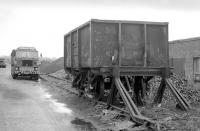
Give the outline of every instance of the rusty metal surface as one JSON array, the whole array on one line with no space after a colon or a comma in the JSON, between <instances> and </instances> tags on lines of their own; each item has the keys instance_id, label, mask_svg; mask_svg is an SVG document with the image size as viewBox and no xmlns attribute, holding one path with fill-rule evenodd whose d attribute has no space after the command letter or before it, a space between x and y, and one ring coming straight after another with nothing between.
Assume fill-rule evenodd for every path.
<instances>
[{"instance_id":1,"label":"rusty metal surface","mask_svg":"<svg viewBox=\"0 0 200 131\"><path fill-rule=\"evenodd\" d=\"M134 74L136 76L144 76L142 75L149 76L160 76L162 75L161 68L157 68L156 70L156 68L152 68L138 67L120 67L120 76L124 76Z\"/></svg>"},{"instance_id":2,"label":"rusty metal surface","mask_svg":"<svg viewBox=\"0 0 200 131\"><path fill-rule=\"evenodd\" d=\"M118 23L116 24L120 23L133 24L144 24L159 25L166 25L169 23L165 22L159 22L145 21L139 21L125 20L105 20L95 19L91 19L92 22L105 23Z\"/></svg>"},{"instance_id":3,"label":"rusty metal surface","mask_svg":"<svg viewBox=\"0 0 200 131\"><path fill-rule=\"evenodd\" d=\"M168 64L167 62L169 58L167 55L168 54L167 52L168 50L166 45L168 40L167 39L167 30L166 26L156 25L147 25L147 46L148 44L147 51L147 66L160 67L164 66L168 66Z\"/></svg>"},{"instance_id":4,"label":"rusty metal surface","mask_svg":"<svg viewBox=\"0 0 200 131\"><path fill-rule=\"evenodd\" d=\"M167 23L160 23L136 22L131 23L130 21L106 21L92 20L87 24L76 29L69 33L72 40L72 52L67 48L70 48L70 38L66 39L67 42L65 42L67 50L67 55L66 62L66 66L75 68L80 66L85 68L108 67L112 67L112 56L117 56L117 65L119 60L121 66L128 66L153 67L151 68L158 67L168 67L169 62L168 51L168 27ZM70 55L71 55L73 65L71 66L71 62ZM78 36L76 35L78 31Z\"/></svg>"},{"instance_id":5,"label":"rusty metal surface","mask_svg":"<svg viewBox=\"0 0 200 131\"><path fill-rule=\"evenodd\" d=\"M112 60L111 62L112 57L114 54L114 50L119 50L117 49L118 45L118 24L106 23L92 23L93 25L93 59L93 63L94 67L98 67L111 66L112 64Z\"/></svg>"},{"instance_id":6,"label":"rusty metal surface","mask_svg":"<svg viewBox=\"0 0 200 131\"><path fill-rule=\"evenodd\" d=\"M91 63L90 48L90 26L88 25L84 27L79 30L79 42L80 48L79 52L80 50L81 67L90 67Z\"/></svg>"},{"instance_id":7,"label":"rusty metal surface","mask_svg":"<svg viewBox=\"0 0 200 131\"><path fill-rule=\"evenodd\" d=\"M79 63L78 56L78 45L77 36L77 32L76 31L72 33L71 37L72 41L71 40L72 44L71 42L72 46L72 63L73 67L78 67Z\"/></svg>"},{"instance_id":8,"label":"rusty metal surface","mask_svg":"<svg viewBox=\"0 0 200 131\"><path fill-rule=\"evenodd\" d=\"M145 45L144 36L144 25L142 24L122 24L122 37L121 54L121 65L124 66L143 66L144 62L144 43Z\"/></svg>"},{"instance_id":9,"label":"rusty metal surface","mask_svg":"<svg viewBox=\"0 0 200 131\"><path fill-rule=\"evenodd\" d=\"M65 61L65 65L68 67L71 67L71 39L69 34L67 37L66 35L64 39L65 41L65 45L66 49L64 50L65 52L64 51L65 56L64 57Z\"/></svg>"}]
</instances>

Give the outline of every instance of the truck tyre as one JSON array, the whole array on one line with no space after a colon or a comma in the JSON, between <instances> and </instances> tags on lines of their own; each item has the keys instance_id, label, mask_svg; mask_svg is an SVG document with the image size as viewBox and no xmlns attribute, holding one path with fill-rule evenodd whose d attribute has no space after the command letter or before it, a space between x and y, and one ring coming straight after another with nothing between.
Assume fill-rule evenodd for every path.
<instances>
[{"instance_id":1,"label":"truck tyre","mask_svg":"<svg viewBox=\"0 0 200 131\"><path fill-rule=\"evenodd\" d=\"M12 78L15 79L17 78L17 75L16 74L12 74Z\"/></svg>"},{"instance_id":2,"label":"truck tyre","mask_svg":"<svg viewBox=\"0 0 200 131\"><path fill-rule=\"evenodd\" d=\"M34 80L38 80L39 79L39 75L37 74L38 75L33 75L30 77Z\"/></svg>"},{"instance_id":3,"label":"truck tyre","mask_svg":"<svg viewBox=\"0 0 200 131\"><path fill-rule=\"evenodd\" d=\"M39 75L36 75L35 80L38 80L39 79Z\"/></svg>"}]
</instances>

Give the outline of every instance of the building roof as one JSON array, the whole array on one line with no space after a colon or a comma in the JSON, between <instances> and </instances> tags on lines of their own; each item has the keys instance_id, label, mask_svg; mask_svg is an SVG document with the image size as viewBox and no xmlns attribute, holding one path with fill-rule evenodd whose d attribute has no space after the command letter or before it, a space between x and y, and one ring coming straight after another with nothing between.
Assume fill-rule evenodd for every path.
<instances>
[{"instance_id":1,"label":"building roof","mask_svg":"<svg viewBox=\"0 0 200 131\"><path fill-rule=\"evenodd\" d=\"M200 40L200 37L194 37L190 38L182 39L170 41L169 40L169 44L172 44L184 42L195 41Z\"/></svg>"}]
</instances>

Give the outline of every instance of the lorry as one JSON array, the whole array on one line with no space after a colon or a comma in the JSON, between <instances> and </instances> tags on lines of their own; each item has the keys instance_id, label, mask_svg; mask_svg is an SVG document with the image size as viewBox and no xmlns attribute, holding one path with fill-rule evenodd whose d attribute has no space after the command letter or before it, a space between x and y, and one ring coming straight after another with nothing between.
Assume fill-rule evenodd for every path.
<instances>
[{"instance_id":1,"label":"lorry","mask_svg":"<svg viewBox=\"0 0 200 131\"><path fill-rule=\"evenodd\" d=\"M3 67L1 68L6 68L5 59L4 58L0 58L0 68Z\"/></svg>"},{"instance_id":2,"label":"lorry","mask_svg":"<svg viewBox=\"0 0 200 131\"><path fill-rule=\"evenodd\" d=\"M39 62L38 51L33 47L19 47L16 49L12 50L11 57L11 74L13 79L16 79L18 77L29 77L30 79L37 80L39 79L39 73L40 75L39 66Z\"/></svg>"}]
</instances>

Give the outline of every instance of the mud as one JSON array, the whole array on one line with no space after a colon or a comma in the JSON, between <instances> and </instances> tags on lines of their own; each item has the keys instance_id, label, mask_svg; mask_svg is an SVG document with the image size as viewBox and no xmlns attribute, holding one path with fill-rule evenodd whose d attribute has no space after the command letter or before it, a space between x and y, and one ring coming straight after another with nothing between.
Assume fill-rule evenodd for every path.
<instances>
[{"instance_id":1,"label":"mud","mask_svg":"<svg viewBox=\"0 0 200 131\"><path fill-rule=\"evenodd\" d=\"M26 99L28 97L25 93L18 91L20 90L14 89L10 89L7 87L5 86L7 85L1 85L0 92L1 93L3 98L5 99L14 100Z\"/></svg>"},{"instance_id":2,"label":"mud","mask_svg":"<svg viewBox=\"0 0 200 131\"><path fill-rule=\"evenodd\" d=\"M74 125L82 130L93 131L97 131L97 130L91 122L87 122L83 119L77 118L74 119L76 120L72 120L71 123L74 124Z\"/></svg>"}]
</instances>

